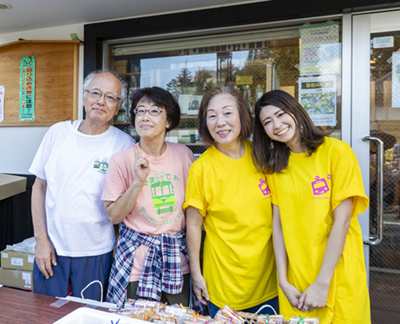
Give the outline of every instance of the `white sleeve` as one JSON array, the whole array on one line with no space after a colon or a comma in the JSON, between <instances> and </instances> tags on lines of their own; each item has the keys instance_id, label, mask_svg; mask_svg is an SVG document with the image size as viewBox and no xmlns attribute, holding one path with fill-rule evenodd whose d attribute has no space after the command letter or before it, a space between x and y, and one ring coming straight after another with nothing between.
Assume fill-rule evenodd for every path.
<instances>
[{"instance_id":1,"label":"white sleeve","mask_svg":"<svg viewBox=\"0 0 400 324\"><path fill-rule=\"evenodd\" d=\"M44 180L46 180L45 170L45 166L48 160L52 150L53 146L54 127L50 127L50 128L46 133L43 138L38 150L28 171L31 173Z\"/></svg>"}]
</instances>

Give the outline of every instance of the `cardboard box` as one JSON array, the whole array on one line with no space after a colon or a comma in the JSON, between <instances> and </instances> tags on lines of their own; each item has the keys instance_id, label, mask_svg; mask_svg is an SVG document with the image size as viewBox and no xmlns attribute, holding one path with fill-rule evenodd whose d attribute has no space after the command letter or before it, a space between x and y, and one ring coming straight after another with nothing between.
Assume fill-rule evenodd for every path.
<instances>
[{"instance_id":1,"label":"cardboard box","mask_svg":"<svg viewBox=\"0 0 400 324\"><path fill-rule=\"evenodd\" d=\"M15 195L26 191L26 177L14 176L4 174L0 174L0 200L8 198Z\"/></svg>"},{"instance_id":2,"label":"cardboard box","mask_svg":"<svg viewBox=\"0 0 400 324\"><path fill-rule=\"evenodd\" d=\"M33 278L32 273L31 271L27 271L13 270L0 268L0 284L11 287L18 288L26 290L33 290Z\"/></svg>"},{"instance_id":3,"label":"cardboard box","mask_svg":"<svg viewBox=\"0 0 400 324\"><path fill-rule=\"evenodd\" d=\"M10 250L4 250L2 251L1 252L1 267L4 269L13 269L18 270L33 271L33 267L35 258L34 254L28 253L19 252Z\"/></svg>"}]
</instances>

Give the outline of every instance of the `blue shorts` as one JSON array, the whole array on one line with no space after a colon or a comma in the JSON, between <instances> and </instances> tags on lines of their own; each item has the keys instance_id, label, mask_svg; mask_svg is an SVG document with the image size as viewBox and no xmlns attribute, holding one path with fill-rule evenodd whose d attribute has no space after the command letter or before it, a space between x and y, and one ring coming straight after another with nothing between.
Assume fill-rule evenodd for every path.
<instances>
[{"instance_id":1,"label":"blue shorts","mask_svg":"<svg viewBox=\"0 0 400 324\"><path fill-rule=\"evenodd\" d=\"M235 310L238 311L255 314L263 305L269 305L273 307L277 313L278 315L279 313L279 308L278 297L276 297L256 306L249 308L241 310ZM209 306L209 312L211 317L214 318L214 317L220 308L214 304L210 302L208 302ZM271 308L267 307L263 309L262 309L259 314L265 314L274 315L274 313Z\"/></svg>"},{"instance_id":2,"label":"blue shorts","mask_svg":"<svg viewBox=\"0 0 400 324\"><path fill-rule=\"evenodd\" d=\"M81 297L81 291L91 282L98 279L103 285L103 294L106 295L109 275L113 257L112 252L97 256L83 257L68 257L56 255L57 266L52 266L53 274L49 279L45 278L38 268L36 262L34 262L33 277L34 289L34 293L57 297L66 297L69 292L69 284L71 284L72 292L72 296ZM101 301L101 289L99 283L94 283L84 291L84 298Z\"/></svg>"}]
</instances>

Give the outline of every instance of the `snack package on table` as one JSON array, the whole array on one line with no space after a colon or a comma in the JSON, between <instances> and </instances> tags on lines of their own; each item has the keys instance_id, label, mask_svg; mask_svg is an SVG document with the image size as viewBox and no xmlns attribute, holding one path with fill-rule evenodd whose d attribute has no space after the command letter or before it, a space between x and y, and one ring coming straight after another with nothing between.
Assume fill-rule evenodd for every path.
<instances>
[{"instance_id":1,"label":"snack package on table","mask_svg":"<svg viewBox=\"0 0 400 324\"><path fill-rule=\"evenodd\" d=\"M196 315L185 314L182 318L182 320L183 320L181 324L203 324L212 320L210 316L203 316L198 314Z\"/></svg>"},{"instance_id":2,"label":"snack package on table","mask_svg":"<svg viewBox=\"0 0 400 324\"><path fill-rule=\"evenodd\" d=\"M145 308L150 309L154 311L159 311L165 309L166 305L163 303L155 301L151 301L143 299L133 300L135 299L128 299L128 300L125 304L125 309L140 308Z\"/></svg>"},{"instance_id":3,"label":"snack package on table","mask_svg":"<svg viewBox=\"0 0 400 324\"><path fill-rule=\"evenodd\" d=\"M221 323L232 324L244 324L245 320L237 314L237 312L228 305L223 306L225 307L220 308L216 315L215 314L214 320L218 320L223 322Z\"/></svg>"},{"instance_id":4,"label":"snack package on table","mask_svg":"<svg viewBox=\"0 0 400 324\"><path fill-rule=\"evenodd\" d=\"M319 324L319 319L317 318L311 318L299 316L293 316L290 320L290 324Z\"/></svg>"},{"instance_id":5,"label":"snack package on table","mask_svg":"<svg viewBox=\"0 0 400 324\"><path fill-rule=\"evenodd\" d=\"M168 312L164 310L155 313L151 320L151 322L158 324L179 324L179 318L175 317L174 314Z\"/></svg>"},{"instance_id":6,"label":"snack package on table","mask_svg":"<svg viewBox=\"0 0 400 324\"><path fill-rule=\"evenodd\" d=\"M134 309L129 310L131 314L129 317L141 320L148 321L152 318L155 313L155 312L153 309L149 308L132 308Z\"/></svg>"},{"instance_id":7,"label":"snack package on table","mask_svg":"<svg viewBox=\"0 0 400 324\"><path fill-rule=\"evenodd\" d=\"M166 311L175 315L181 317L186 314L192 315L196 315L196 312L188 307L186 307L181 304L173 304L175 305L166 306Z\"/></svg>"},{"instance_id":8,"label":"snack package on table","mask_svg":"<svg viewBox=\"0 0 400 324\"><path fill-rule=\"evenodd\" d=\"M284 319L283 315L264 315L264 316L266 320L266 324L284 324Z\"/></svg>"}]
</instances>

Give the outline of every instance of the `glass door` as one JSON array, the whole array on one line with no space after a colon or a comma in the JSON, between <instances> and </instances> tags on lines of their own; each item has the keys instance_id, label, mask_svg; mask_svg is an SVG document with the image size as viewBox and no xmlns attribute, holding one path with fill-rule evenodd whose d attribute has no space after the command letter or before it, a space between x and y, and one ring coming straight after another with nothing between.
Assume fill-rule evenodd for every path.
<instances>
[{"instance_id":1,"label":"glass door","mask_svg":"<svg viewBox=\"0 0 400 324\"><path fill-rule=\"evenodd\" d=\"M366 185L369 181L369 188L365 190L369 193L370 205L368 213L361 219L366 247L366 265L369 270L369 285L371 301L371 309L372 323L399 323L400 319L400 212L399 208L400 196L400 38L400 11L393 11L384 13L353 16L353 86L352 145L358 156L363 158L361 165ZM354 55L361 55L359 61L354 61ZM361 125L355 126L361 116ZM363 84L355 85L356 81ZM360 98L361 104L356 103ZM362 75L357 75L357 70Z\"/></svg>"}]
</instances>

